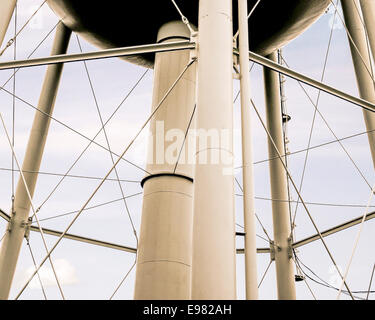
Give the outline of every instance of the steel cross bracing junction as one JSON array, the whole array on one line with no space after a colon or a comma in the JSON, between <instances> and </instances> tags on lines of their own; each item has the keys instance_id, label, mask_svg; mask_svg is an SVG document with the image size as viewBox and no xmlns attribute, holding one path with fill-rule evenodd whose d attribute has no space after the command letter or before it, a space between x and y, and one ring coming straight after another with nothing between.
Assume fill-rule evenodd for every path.
<instances>
[{"instance_id":1,"label":"steel cross bracing junction","mask_svg":"<svg viewBox=\"0 0 375 320\"><path fill-rule=\"evenodd\" d=\"M22 68L54 64L84 61L120 57L129 56L137 54L152 53L186 50L196 50L196 43L193 41L178 41L176 42L159 43L128 47L101 50L83 53L73 54L54 55L46 57L30 59L9 61L0 63L0 70L6 70L16 68ZM370 111L375 111L375 104L342 91L281 65L271 60L252 52L249 52L249 60L301 82L332 95L361 107ZM119 244L112 243L67 233L64 238L132 253L136 253L137 249ZM362 216L321 232L321 236L325 237L354 226L361 223ZM319 235L317 234L293 243L293 248L297 248L310 243L319 239ZM61 236L64 232L42 228L44 233L55 236ZM0 209L0 217L9 222L11 217ZM256 253L270 253L270 248L258 248ZM375 218L375 212L371 212L366 215L366 221ZM30 226L29 231L40 232L38 228L34 226ZM237 249L237 254L243 254L245 249ZM233 53L238 56L238 50L234 47Z\"/></svg>"}]
</instances>

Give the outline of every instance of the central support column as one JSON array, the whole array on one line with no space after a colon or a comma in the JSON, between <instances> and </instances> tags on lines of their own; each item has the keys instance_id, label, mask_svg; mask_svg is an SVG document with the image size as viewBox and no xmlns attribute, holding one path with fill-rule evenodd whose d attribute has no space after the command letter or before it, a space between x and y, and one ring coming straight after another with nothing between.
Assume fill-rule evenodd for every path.
<instances>
[{"instance_id":1,"label":"central support column","mask_svg":"<svg viewBox=\"0 0 375 320\"><path fill-rule=\"evenodd\" d=\"M193 265L192 270L192 299L236 299L236 264L234 204L233 156L232 136L233 132L233 85L232 81L233 55L232 0L199 0L198 71L197 104L197 132L199 140L196 156L196 169L194 181Z\"/></svg>"},{"instance_id":2,"label":"central support column","mask_svg":"<svg viewBox=\"0 0 375 320\"><path fill-rule=\"evenodd\" d=\"M193 164L186 162L186 152L182 152L176 171L175 167L186 131L193 113L195 102L196 63L189 68L166 99L151 121L150 126L151 137L149 143L147 171L152 173L142 181L144 192L141 226L139 244L134 298L138 300L162 300L169 299L185 300L190 298L192 241L193 201ZM181 51L160 53L156 54L154 70L153 107L155 108L189 62L190 51ZM158 42L169 41L178 41L182 38L190 39L189 29L181 22L174 21L163 25L158 33ZM183 150L187 149L185 141Z\"/></svg>"},{"instance_id":3,"label":"central support column","mask_svg":"<svg viewBox=\"0 0 375 320\"><path fill-rule=\"evenodd\" d=\"M36 111L22 167L22 170L31 196L33 196L38 176L37 172L39 171L49 128L51 118L46 115L52 115L59 84L63 68L63 64L55 64L48 66L38 104L38 107L43 113ZM20 176L17 186L15 195L14 210L11 215L11 220L8 225L8 231L3 240L0 252L0 299L7 299L9 294L18 258L28 221L29 213L31 204L22 178ZM65 54L68 47L71 31L61 23L57 27L55 38L51 55Z\"/></svg>"},{"instance_id":4,"label":"central support column","mask_svg":"<svg viewBox=\"0 0 375 320\"><path fill-rule=\"evenodd\" d=\"M296 296L294 266L292 256L292 239L289 210L288 201L287 176L285 169L272 142L269 140L268 147L270 160L269 164L270 168L271 198L284 201L272 201L272 207L275 257L277 284L278 299L283 300L295 300ZM266 104L267 126L271 136L280 154L284 156L285 150L283 141L282 118L280 92L280 82L278 73L264 67L265 96ZM275 52L267 57L272 61L277 62L277 53Z\"/></svg>"},{"instance_id":5,"label":"central support column","mask_svg":"<svg viewBox=\"0 0 375 320\"><path fill-rule=\"evenodd\" d=\"M350 46L360 97L370 102L375 103L375 93L374 82L371 76L374 74L370 62L371 57L367 45L366 32L361 20L361 18L358 12L362 10L358 0L341 0L342 7L346 25L352 39L349 39ZM368 137L373 163L375 168L375 113L363 109L363 114L367 131L372 131L368 133Z\"/></svg>"}]
</instances>

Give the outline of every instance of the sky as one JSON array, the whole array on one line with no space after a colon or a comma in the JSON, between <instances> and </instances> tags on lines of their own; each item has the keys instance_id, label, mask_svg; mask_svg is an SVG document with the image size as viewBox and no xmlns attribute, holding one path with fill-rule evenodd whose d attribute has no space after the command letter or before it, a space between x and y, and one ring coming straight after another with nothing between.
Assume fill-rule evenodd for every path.
<instances>
[{"instance_id":1,"label":"sky","mask_svg":"<svg viewBox=\"0 0 375 320\"><path fill-rule=\"evenodd\" d=\"M306 202L334 205L307 205L319 229L323 230L363 215L370 198L371 190L337 142L309 151L301 194ZM108 299L134 262L133 254L63 239L52 256L67 299ZM333 33L324 80L328 84L354 95L358 94L346 33L339 20L333 21L333 7L303 34L283 48L283 55L291 68L315 79L321 78L331 28L333 23ZM40 173L33 202L37 208L48 198L38 214L40 220L80 209L112 165L108 152L93 144L88 150L72 170L70 175L97 177L93 179L68 177L50 197L51 192L61 177ZM54 113L55 118L88 137L94 137L101 125L82 61L65 65ZM107 119L146 70L119 59L107 59L86 62L91 77L103 119ZM131 225L121 200L85 211L68 232L133 247L136 246ZM152 70L149 70L137 87L108 124L107 131L113 152L120 153L135 135L150 114L152 91ZM88 141L55 121L52 121L40 172L64 174L86 146ZM292 119L288 125L288 148L291 153L307 148L314 108L297 81L287 78L285 83L286 105ZM362 109L323 92L320 97L319 109L335 135L340 138L365 132ZM375 258L372 250L374 221L367 221L364 226L347 278L350 288L354 291L367 290ZM321 242L317 241L298 249L298 256L305 266L306 274L320 282L317 276L335 287L340 286L339 278ZM46 4L16 39L16 57L24 60L59 20ZM139 231L142 202L140 181L145 172L121 161L118 170L126 195L133 196L126 200L137 231ZM254 165L255 179L256 211L268 233L272 238L272 213L270 201L258 198L270 198L269 170L267 161ZM16 75L16 94L33 105L37 104L46 66L21 69ZM4 131L0 129L0 208L9 213L12 192L11 153ZM366 134L341 142L371 186L375 181L372 161ZM22 162L34 112L31 107L16 100L14 136L17 158ZM358 226L325 238L326 242L341 269L346 269L359 227ZM10 299L15 297L34 268L26 242L22 247ZM266 134L253 111L252 124L255 163L268 158ZM251 95L264 120L265 115L262 67L256 64L251 73ZM317 233L302 206L291 205L296 215L295 241ZM91 201L88 207L120 199L121 194L116 181L107 181ZM126 158L143 168L146 156L147 126L127 154ZM277 299L275 267L273 262L259 289L260 299ZM317 114L311 141L312 146L335 140L322 118ZM37 0L19 0L17 24L21 27L43 1ZM241 166L240 105L238 100L234 105L235 151L235 167ZM60 299L49 263L40 272L48 299ZM300 185L306 152L289 155L289 167L293 179ZM12 97L0 89L0 111L4 117L8 131L12 129ZM336 299L338 292L307 279L308 284L317 299ZM118 299L133 299L135 274L134 269L113 298ZM30 246L37 262L44 258L45 252L39 233L30 233ZM239 300L245 297L243 255L237 255L237 291ZM70 215L42 221L42 227L64 230L74 216ZM22 295L21 299L43 299L43 294L37 281L33 281ZM53 39L53 31L35 53L33 57L44 57L49 55ZM270 261L269 254L257 254L258 278L261 279ZM314 299L304 282L297 282L297 299ZM236 186L236 221L243 226L241 192ZM10 46L0 58L0 62L13 60L15 50ZM74 33L69 46L69 53L80 52ZM0 71L0 87L11 76L13 71ZM98 50L81 38L83 52ZM318 90L302 85L315 102ZM4 44L14 35L14 23L12 19ZM268 243L258 236L257 247L267 247ZM58 238L46 236L48 247L52 246ZM100 134L95 141L106 145L104 134ZM0 238L5 230L6 222L0 220ZM266 237L259 223L256 234ZM239 88L238 80L234 80L234 97ZM241 170L236 168L236 176L242 184ZM8 91L13 91L13 81L4 86ZM237 248L243 248L243 239L237 238ZM297 200L296 192L291 191L292 199ZM340 299L349 299L345 294Z\"/></svg>"}]
</instances>

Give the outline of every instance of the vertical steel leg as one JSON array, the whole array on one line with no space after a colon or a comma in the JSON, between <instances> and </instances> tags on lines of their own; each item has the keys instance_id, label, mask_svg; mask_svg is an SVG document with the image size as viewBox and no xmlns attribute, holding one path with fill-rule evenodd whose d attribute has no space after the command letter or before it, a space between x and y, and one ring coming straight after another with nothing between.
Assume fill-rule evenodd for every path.
<instances>
[{"instance_id":1,"label":"vertical steel leg","mask_svg":"<svg viewBox=\"0 0 375 320\"><path fill-rule=\"evenodd\" d=\"M366 27L369 41L370 44L373 57L375 57L375 1L371 0L360 0L361 10L363 15L363 19Z\"/></svg>"},{"instance_id":2,"label":"vertical steel leg","mask_svg":"<svg viewBox=\"0 0 375 320\"><path fill-rule=\"evenodd\" d=\"M246 299L251 300L258 299L257 267L256 236L255 225L254 190L252 144L250 104L250 85L249 64L248 53L249 49L248 26L248 11L247 0L238 0L239 12L239 39L240 65L241 75L240 79L241 89L242 149L243 175L243 195L244 217L245 241L245 266L246 288Z\"/></svg>"},{"instance_id":3,"label":"vertical steel leg","mask_svg":"<svg viewBox=\"0 0 375 320\"><path fill-rule=\"evenodd\" d=\"M39 100L38 107L43 113L36 111L22 167L27 185L32 197L35 190L38 174L33 172L38 172L39 170L48 133L50 119L46 114L51 115L53 111L56 96L63 68L63 64L49 65L46 73L43 86ZM21 177L17 185L15 196L14 211L11 216L11 220L8 226L8 231L3 240L0 252L0 299L6 299L8 298L18 259L28 220L30 208L30 203L25 186ZM66 53L71 33L61 22L57 29L51 55L63 54Z\"/></svg>"},{"instance_id":4,"label":"vertical steel leg","mask_svg":"<svg viewBox=\"0 0 375 320\"><path fill-rule=\"evenodd\" d=\"M194 185L193 257L192 272L192 299L236 299L236 267L235 242L234 197L233 158L232 132L233 128L233 37L232 14L232 0L199 0L199 11L198 60L197 115L197 130L199 141L197 149ZM224 144L222 139L218 142L215 138L221 133L232 136ZM201 141L207 137L206 145ZM211 141L210 145L207 140Z\"/></svg>"},{"instance_id":5,"label":"vertical steel leg","mask_svg":"<svg viewBox=\"0 0 375 320\"><path fill-rule=\"evenodd\" d=\"M272 199L285 200L285 202L282 201L272 202L273 219L274 243L277 283L278 300L292 300L296 299L294 268L292 257L292 239L288 201L287 176L285 169L279 158L273 145L270 140L268 146L270 160L274 159L269 162L270 168L271 192ZM285 154L285 150L283 141L282 118L280 92L280 80L277 72L272 71L268 68L264 68L265 93L267 122L268 129L277 147L280 154ZM277 54L276 52L267 57L271 60L277 62Z\"/></svg>"},{"instance_id":6,"label":"vertical steel leg","mask_svg":"<svg viewBox=\"0 0 375 320\"><path fill-rule=\"evenodd\" d=\"M361 18L357 10L361 10L360 4L358 0L341 0L346 26L347 26L351 39L349 39L351 52L359 90L360 96L364 99L375 104L375 92L373 79L372 75L373 71L371 67L369 51L367 45L365 28L362 23ZM364 109L363 113L367 131L372 131L368 133L368 137L373 163L375 168L375 113L365 110ZM352 42L353 39L354 45Z\"/></svg>"},{"instance_id":7,"label":"vertical steel leg","mask_svg":"<svg viewBox=\"0 0 375 320\"><path fill-rule=\"evenodd\" d=\"M16 0L1 0L0 3L0 48L1 48L3 41L9 25L16 4Z\"/></svg>"}]
</instances>

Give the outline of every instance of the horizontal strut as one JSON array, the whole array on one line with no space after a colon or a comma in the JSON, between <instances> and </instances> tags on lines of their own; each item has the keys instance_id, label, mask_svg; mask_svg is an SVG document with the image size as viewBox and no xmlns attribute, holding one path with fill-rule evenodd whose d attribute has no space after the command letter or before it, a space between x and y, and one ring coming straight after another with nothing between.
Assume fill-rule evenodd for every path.
<instances>
[{"instance_id":1,"label":"horizontal strut","mask_svg":"<svg viewBox=\"0 0 375 320\"><path fill-rule=\"evenodd\" d=\"M188 41L178 41L176 42L170 42L144 45L118 48L74 54L54 55L48 57L44 57L31 59L9 61L0 63L0 70L4 70L16 68L21 68L46 65L52 64L74 62L110 58L121 57L137 55L141 54L162 52L182 50L195 49L195 43Z\"/></svg>"},{"instance_id":2,"label":"horizontal strut","mask_svg":"<svg viewBox=\"0 0 375 320\"><path fill-rule=\"evenodd\" d=\"M125 246L119 244L115 244L108 242L89 238L81 236L70 234L65 234L64 238L77 241L95 245L109 248L127 252L132 253L136 253L137 249ZM58 231L50 229L42 228L44 234L48 234L54 236L60 237L62 233L61 231ZM10 216L0 209L0 217L1 217L8 222L11 220ZM30 231L36 232L40 232L40 229L36 226L30 226Z\"/></svg>"},{"instance_id":3,"label":"horizontal strut","mask_svg":"<svg viewBox=\"0 0 375 320\"><path fill-rule=\"evenodd\" d=\"M180 41L176 42L170 42L118 48L83 53L73 54L57 55L46 57L31 59L0 62L0 70L6 70L16 68L20 68L60 63L64 63L109 58L122 57L150 53L164 52L181 50L196 49L196 43L189 41ZM249 52L249 59L254 62L299 81L349 102L371 111L375 111L375 104L360 98L356 97L297 72L270 60L253 52ZM238 50L234 48L234 53L238 55Z\"/></svg>"},{"instance_id":4,"label":"horizontal strut","mask_svg":"<svg viewBox=\"0 0 375 320\"><path fill-rule=\"evenodd\" d=\"M336 233L354 226L360 224L364 216L360 216L349 221L336 226L321 232L322 237L326 237L328 236ZM320 239L319 235L317 234L298 241L293 244L293 248L297 248L315 241ZM375 218L375 210L374 212L368 213L366 216L365 221L367 221Z\"/></svg>"},{"instance_id":5,"label":"horizontal strut","mask_svg":"<svg viewBox=\"0 0 375 320\"><path fill-rule=\"evenodd\" d=\"M77 241L95 245L109 248L127 252L132 253L136 253L137 249L125 246L119 244L115 244L108 242L89 238L81 236L70 234L69 235L68 233L64 235L64 238ZM62 235L62 232L44 228L42 228L44 234L46 234L59 237ZM41 231L35 226L30 226L30 231L39 232Z\"/></svg>"},{"instance_id":6,"label":"horizontal strut","mask_svg":"<svg viewBox=\"0 0 375 320\"><path fill-rule=\"evenodd\" d=\"M95 245L114 249L131 253L136 253L136 248L129 247L104 241L98 240L76 235L71 234L67 234L63 237L68 239L78 241ZM321 235L324 237L331 235L359 224L360 224L364 216L361 216L321 232ZM297 248L303 246L320 239L319 235L318 234L311 236L293 243L293 248ZM61 236L62 232L54 230L42 228L43 232L50 235L57 236ZM10 216L0 209L0 217L9 222L10 220ZM256 253L270 253L270 248L258 248ZM375 211L366 215L365 221L367 221L375 218ZM39 229L35 226L31 226L29 231L39 232ZM244 254L244 249L241 248L237 249L237 254Z\"/></svg>"},{"instance_id":7,"label":"horizontal strut","mask_svg":"<svg viewBox=\"0 0 375 320\"><path fill-rule=\"evenodd\" d=\"M254 62L271 69L284 75L304 83L308 85L332 95L349 102L359 106L369 111L375 112L375 104L360 98L356 97L325 84L319 81L313 79L279 64L255 53L249 51L249 59ZM235 52L237 54L236 49Z\"/></svg>"},{"instance_id":8,"label":"horizontal strut","mask_svg":"<svg viewBox=\"0 0 375 320\"><path fill-rule=\"evenodd\" d=\"M10 216L6 214L3 210L0 209L0 217L4 219L5 221L9 222L10 220Z\"/></svg>"}]
</instances>

